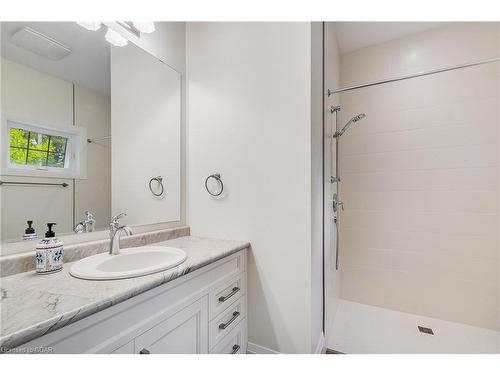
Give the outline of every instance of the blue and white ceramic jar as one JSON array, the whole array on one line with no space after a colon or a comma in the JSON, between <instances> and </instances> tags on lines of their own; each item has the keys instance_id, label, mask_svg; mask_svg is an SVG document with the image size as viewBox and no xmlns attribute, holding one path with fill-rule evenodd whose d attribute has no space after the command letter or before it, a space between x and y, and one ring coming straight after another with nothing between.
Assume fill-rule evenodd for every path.
<instances>
[{"instance_id":1,"label":"blue and white ceramic jar","mask_svg":"<svg viewBox=\"0 0 500 375\"><path fill-rule=\"evenodd\" d=\"M47 225L49 230L45 233L45 238L38 243L36 247L36 252L35 256L36 260L36 272L40 274L56 272L61 270L63 266L63 242L55 237L55 232L52 231L52 227L56 223L48 223Z\"/></svg>"}]
</instances>

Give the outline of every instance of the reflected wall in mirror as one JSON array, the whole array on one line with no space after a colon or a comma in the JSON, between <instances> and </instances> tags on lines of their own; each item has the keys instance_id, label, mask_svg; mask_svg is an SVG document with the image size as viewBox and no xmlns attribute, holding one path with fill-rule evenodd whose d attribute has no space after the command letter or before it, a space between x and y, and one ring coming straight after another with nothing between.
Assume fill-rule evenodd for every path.
<instances>
[{"instance_id":1,"label":"reflected wall in mirror","mask_svg":"<svg viewBox=\"0 0 500 375\"><path fill-rule=\"evenodd\" d=\"M111 144L109 140L87 143L86 138L99 138L111 135L110 82L110 46L104 39L104 30L90 32L73 22L1 22L1 60L2 76L1 84L2 140L2 181L13 183L1 185L1 240L20 240L27 226L26 221L31 220L39 237L44 237L46 222L57 222L56 230L58 234L72 233L78 223L85 218L85 211L91 212L96 219L94 229L103 229L109 225L111 213ZM79 139L70 140L73 127L81 130ZM86 169L84 174L68 173L71 168L78 170Z\"/></svg>"},{"instance_id":2,"label":"reflected wall in mirror","mask_svg":"<svg viewBox=\"0 0 500 375\"><path fill-rule=\"evenodd\" d=\"M180 220L180 168L181 74L130 42L124 47L111 46L105 39L107 28L104 24L98 31L90 31L74 22L1 22L1 154L0 196L1 210L0 239L3 243L21 241L28 221L32 221L39 238L44 236L46 222L55 222L58 236L90 230L107 230L112 215L125 211L128 215L123 222L133 226ZM86 227L79 224L87 218L94 222ZM160 175L163 191L158 179L149 181Z\"/></svg>"},{"instance_id":3,"label":"reflected wall in mirror","mask_svg":"<svg viewBox=\"0 0 500 375\"><path fill-rule=\"evenodd\" d=\"M127 216L121 221L132 225L174 221L180 220L180 133L181 111L181 75L167 65L133 44L123 47L113 47L111 51L112 132L112 212L126 212Z\"/></svg>"}]
</instances>

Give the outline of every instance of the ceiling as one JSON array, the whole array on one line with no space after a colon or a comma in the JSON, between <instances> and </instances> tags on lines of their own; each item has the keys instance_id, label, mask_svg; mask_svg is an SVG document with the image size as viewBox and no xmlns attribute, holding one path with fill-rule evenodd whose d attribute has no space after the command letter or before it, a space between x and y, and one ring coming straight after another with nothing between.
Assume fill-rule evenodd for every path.
<instances>
[{"instance_id":1,"label":"ceiling","mask_svg":"<svg viewBox=\"0 0 500 375\"><path fill-rule=\"evenodd\" d=\"M434 28L445 24L445 22L335 22L337 38L340 54L353 51L362 48L396 39Z\"/></svg>"},{"instance_id":2,"label":"ceiling","mask_svg":"<svg viewBox=\"0 0 500 375\"><path fill-rule=\"evenodd\" d=\"M104 27L97 31L88 31L74 22L1 22L1 56L6 58L31 67L37 70L69 81L106 94L110 93L110 46L104 39ZM55 61L45 58L23 48L17 46L10 41L11 36L22 27L29 27L46 35L69 47L72 52L61 60Z\"/></svg>"},{"instance_id":3,"label":"ceiling","mask_svg":"<svg viewBox=\"0 0 500 375\"><path fill-rule=\"evenodd\" d=\"M2 57L30 66L38 70L84 86L103 93L110 94L110 46L104 39L104 28L94 32L86 30L74 22L1 22L1 51ZM431 29L446 24L443 22L335 22L338 42L340 53L345 53ZM10 37L18 30L26 26L43 33L69 47L73 51L70 55L58 61L54 61L41 57L34 53L21 48L10 42Z\"/></svg>"}]
</instances>

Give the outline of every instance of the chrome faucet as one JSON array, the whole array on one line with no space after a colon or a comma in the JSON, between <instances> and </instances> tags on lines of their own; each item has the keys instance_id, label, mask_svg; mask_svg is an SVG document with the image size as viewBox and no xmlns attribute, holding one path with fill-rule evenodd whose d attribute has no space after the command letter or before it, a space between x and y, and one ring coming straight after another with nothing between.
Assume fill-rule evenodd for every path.
<instances>
[{"instance_id":1,"label":"chrome faucet","mask_svg":"<svg viewBox=\"0 0 500 375\"><path fill-rule=\"evenodd\" d=\"M74 232L78 234L81 233L93 232L94 230L96 220L95 219L93 214L89 211L85 211L85 215L86 217L84 221L80 222L75 226L74 231Z\"/></svg>"},{"instance_id":2,"label":"chrome faucet","mask_svg":"<svg viewBox=\"0 0 500 375\"><path fill-rule=\"evenodd\" d=\"M116 255L120 254L120 238L122 231L127 235L132 235L132 231L130 227L123 225L119 224L118 220L127 214L123 213L112 217L110 225L110 244L109 255Z\"/></svg>"}]
</instances>

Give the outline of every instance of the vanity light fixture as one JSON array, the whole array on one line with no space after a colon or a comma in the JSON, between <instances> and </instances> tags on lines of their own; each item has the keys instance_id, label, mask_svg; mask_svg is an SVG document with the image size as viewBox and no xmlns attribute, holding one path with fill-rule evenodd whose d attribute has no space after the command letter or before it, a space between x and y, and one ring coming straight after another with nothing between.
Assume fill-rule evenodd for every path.
<instances>
[{"instance_id":1,"label":"vanity light fixture","mask_svg":"<svg viewBox=\"0 0 500 375\"><path fill-rule=\"evenodd\" d=\"M121 47L127 45L129 38L122 31L129 33L134 37L140 38L141 34L148 34L155 31L155 26L154 22L143 22L121 21L110 23L96 21L90 22L84 21L86 22L76 22L81 26L90 31L98 31L103 25L108 28L105 37L106 41L115 46Z\"/></svg>"},{"instance_id":2,"label":"vanity light fixture","mask_svg":"<svg viewBox=\"0 0 500 375\"><path fill-rule=\"evenodd\" d=\"M101 22L95 21L91 22L83 21L82 22L78 22L76 23L90 31L96 31L100 29L102 24Z\"/></svg>"},{"instance_id":3,"label":"vanity light fixture","mask_svg":"<svg viewBox=\"0 0 500 375\"><path fill-rule=\"evenodd\" d=\"M155 31L155 27L154 22L143 22L123 21L117 21L116 24L120 26L124 30L129 33L138 38L140 38L142 34L147 34L151 33Z\"/></svg>"},{"instance_id":4,"label":"vanity light fixture","mask_svg":"<svg viewBox=\"0 0 500 375\"><path fill-rule=\"evenodd\" d=\"M122 47L128 44L128 40L117 32L109 28L108 29L105 35L105 39L111 44L115 46Z\"/></svg>"},{"instance_id":5,"label":"vanity light fixture","mask_svg":"<svg viewBox=\"0 0 500 375\"><path fill-rule=\"evenodd\" d=\"M145 34L151 33L155 31L155 27L154 22L132 22L133 26L142 33L147 33Z\"/></svg>"}]
</instances>

